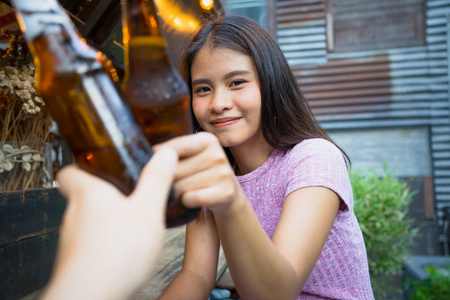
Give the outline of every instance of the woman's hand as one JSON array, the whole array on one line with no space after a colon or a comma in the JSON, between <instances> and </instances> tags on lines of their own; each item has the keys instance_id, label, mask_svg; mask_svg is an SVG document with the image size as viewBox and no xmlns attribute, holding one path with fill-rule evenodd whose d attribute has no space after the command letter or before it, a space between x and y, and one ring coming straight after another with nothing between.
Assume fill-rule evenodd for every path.
<instances>
[{"instance_id":1,"label":"woman's hand","mask_svg":"<svg viewBox=\"0 0 450 300\"><path fill-rule=\"evenodd\" d=\"M64 168L58 175L60 191L68 201L61 229L55 266L49 286L44 294L44 299L126 299L149 279L164 241L165 218L164 216L167 198L177 164L177 154L169 149L163 149L155 154L151 161L142 171L138 185L128 198L109 183L73 166Z\"/></svg>"},{"instance_id":2,"label":"woman's hand","mask_svg":"<svg viewBox=\"0 0 450 300\"><path fill-rule=\"evenodd\" d=\"M174 186L176 193L180 195L184 205L188 207L198 207L205 206L217 214L225 214L231 211L236 203L237 196L243 193L235 176L232 168L224 151L217 138L212 134L206 132L202 132L197 134L179 137L154 147L159 150L162 147L170 147L176 151L180 159L175 176L175 182Z\"/></svg>"}]
</instances>

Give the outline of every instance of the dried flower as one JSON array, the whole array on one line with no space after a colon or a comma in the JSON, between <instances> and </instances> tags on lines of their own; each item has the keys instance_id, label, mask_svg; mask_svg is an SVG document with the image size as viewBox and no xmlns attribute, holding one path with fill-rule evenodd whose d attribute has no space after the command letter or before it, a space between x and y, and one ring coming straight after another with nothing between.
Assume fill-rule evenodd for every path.
<instances>
[{"instance_id":1,"label":"dried flower","mask_svg":"<svg viewBox=\"0 0 450 300\"><path fill-rule=\"evenodd\" d=\"M35 82L34 75L35 69L28 49L22 35L4 29L2 33L10 37L9 48L0 49L0 178L0 191L9 191L48 186L52 177L51 164L49 169L44 162L43 145L51 141L50 129L52 121L43 101L34 86Z\"/></svg>"},{"instance_id":2,"label":"dried flower","mask_svg":"<svg viewBox=\"0 0 450 300\"><path fill-rule=\"evenodd\" d=\"M23 169L27 171L34 170L37 168L40 162L44 162L44 153L41 151L32 149L28 146L23 146L19 149L14 147L10 144L4 144L0 150L0 173L3 173L5 171L11 171L16 163L22 163Z\"/></svg>"}]
</instances>

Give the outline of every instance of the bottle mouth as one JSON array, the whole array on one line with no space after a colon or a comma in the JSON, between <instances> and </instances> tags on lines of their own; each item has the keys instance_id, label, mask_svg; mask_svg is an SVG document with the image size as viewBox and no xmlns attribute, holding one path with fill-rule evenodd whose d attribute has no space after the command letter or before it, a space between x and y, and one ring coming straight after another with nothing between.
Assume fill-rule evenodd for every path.
<instances>
[{"instance_id":1,"label":"bottle mouth","mask_svg":"<svg viewBox=\"0 0 450 300\"><path fill-rule=\"evenodd\" d=\"M145 36L138 36L136 37L132 37L128 42L128 46L131 47L139 47L144 46L159 47L164 48L166 45L165 39L163 37Z\"/></svg>"}]
</instances>

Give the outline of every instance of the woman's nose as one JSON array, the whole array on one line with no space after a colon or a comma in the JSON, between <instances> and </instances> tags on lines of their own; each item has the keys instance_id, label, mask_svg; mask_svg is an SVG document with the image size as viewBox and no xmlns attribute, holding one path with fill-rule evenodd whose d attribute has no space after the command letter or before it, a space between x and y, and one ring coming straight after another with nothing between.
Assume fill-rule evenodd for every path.
<instances>
[{"instance_id":1,"label":"woman's nose","mask_svg":"<svg viewBox=\"0 0 450 300\"><path fill-rule=\"evenodd\" d=\"M216 113L219 113L225 110L231 109L233 105L232 99L230 93L229 93L225 91L216 91L213 96L213 98L210 104L210 110Z\"/></svg>"}]
</instances>

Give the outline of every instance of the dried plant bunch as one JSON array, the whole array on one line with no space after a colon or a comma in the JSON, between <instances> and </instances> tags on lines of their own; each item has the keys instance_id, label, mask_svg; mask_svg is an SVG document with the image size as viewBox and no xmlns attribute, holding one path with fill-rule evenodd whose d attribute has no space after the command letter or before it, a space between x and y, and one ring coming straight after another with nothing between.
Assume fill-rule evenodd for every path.
<instances>
[{"instance_id":1,"label":"dried plant bunch","mask_svg":"<svg viewBox=\"0 0 450 300\"><path fill-rule=\"evenodd\" d=\"M52 121L43 101L36 90L34 75L35 69L29 51L21 34L3 29L3 33L9 37L9 47L0 50L0 174L0 191L6 191L28 189L48 186L52 175L44 167L44 144L51 142L52 137L49 131Z\"/></svg>"}]
</instances>

